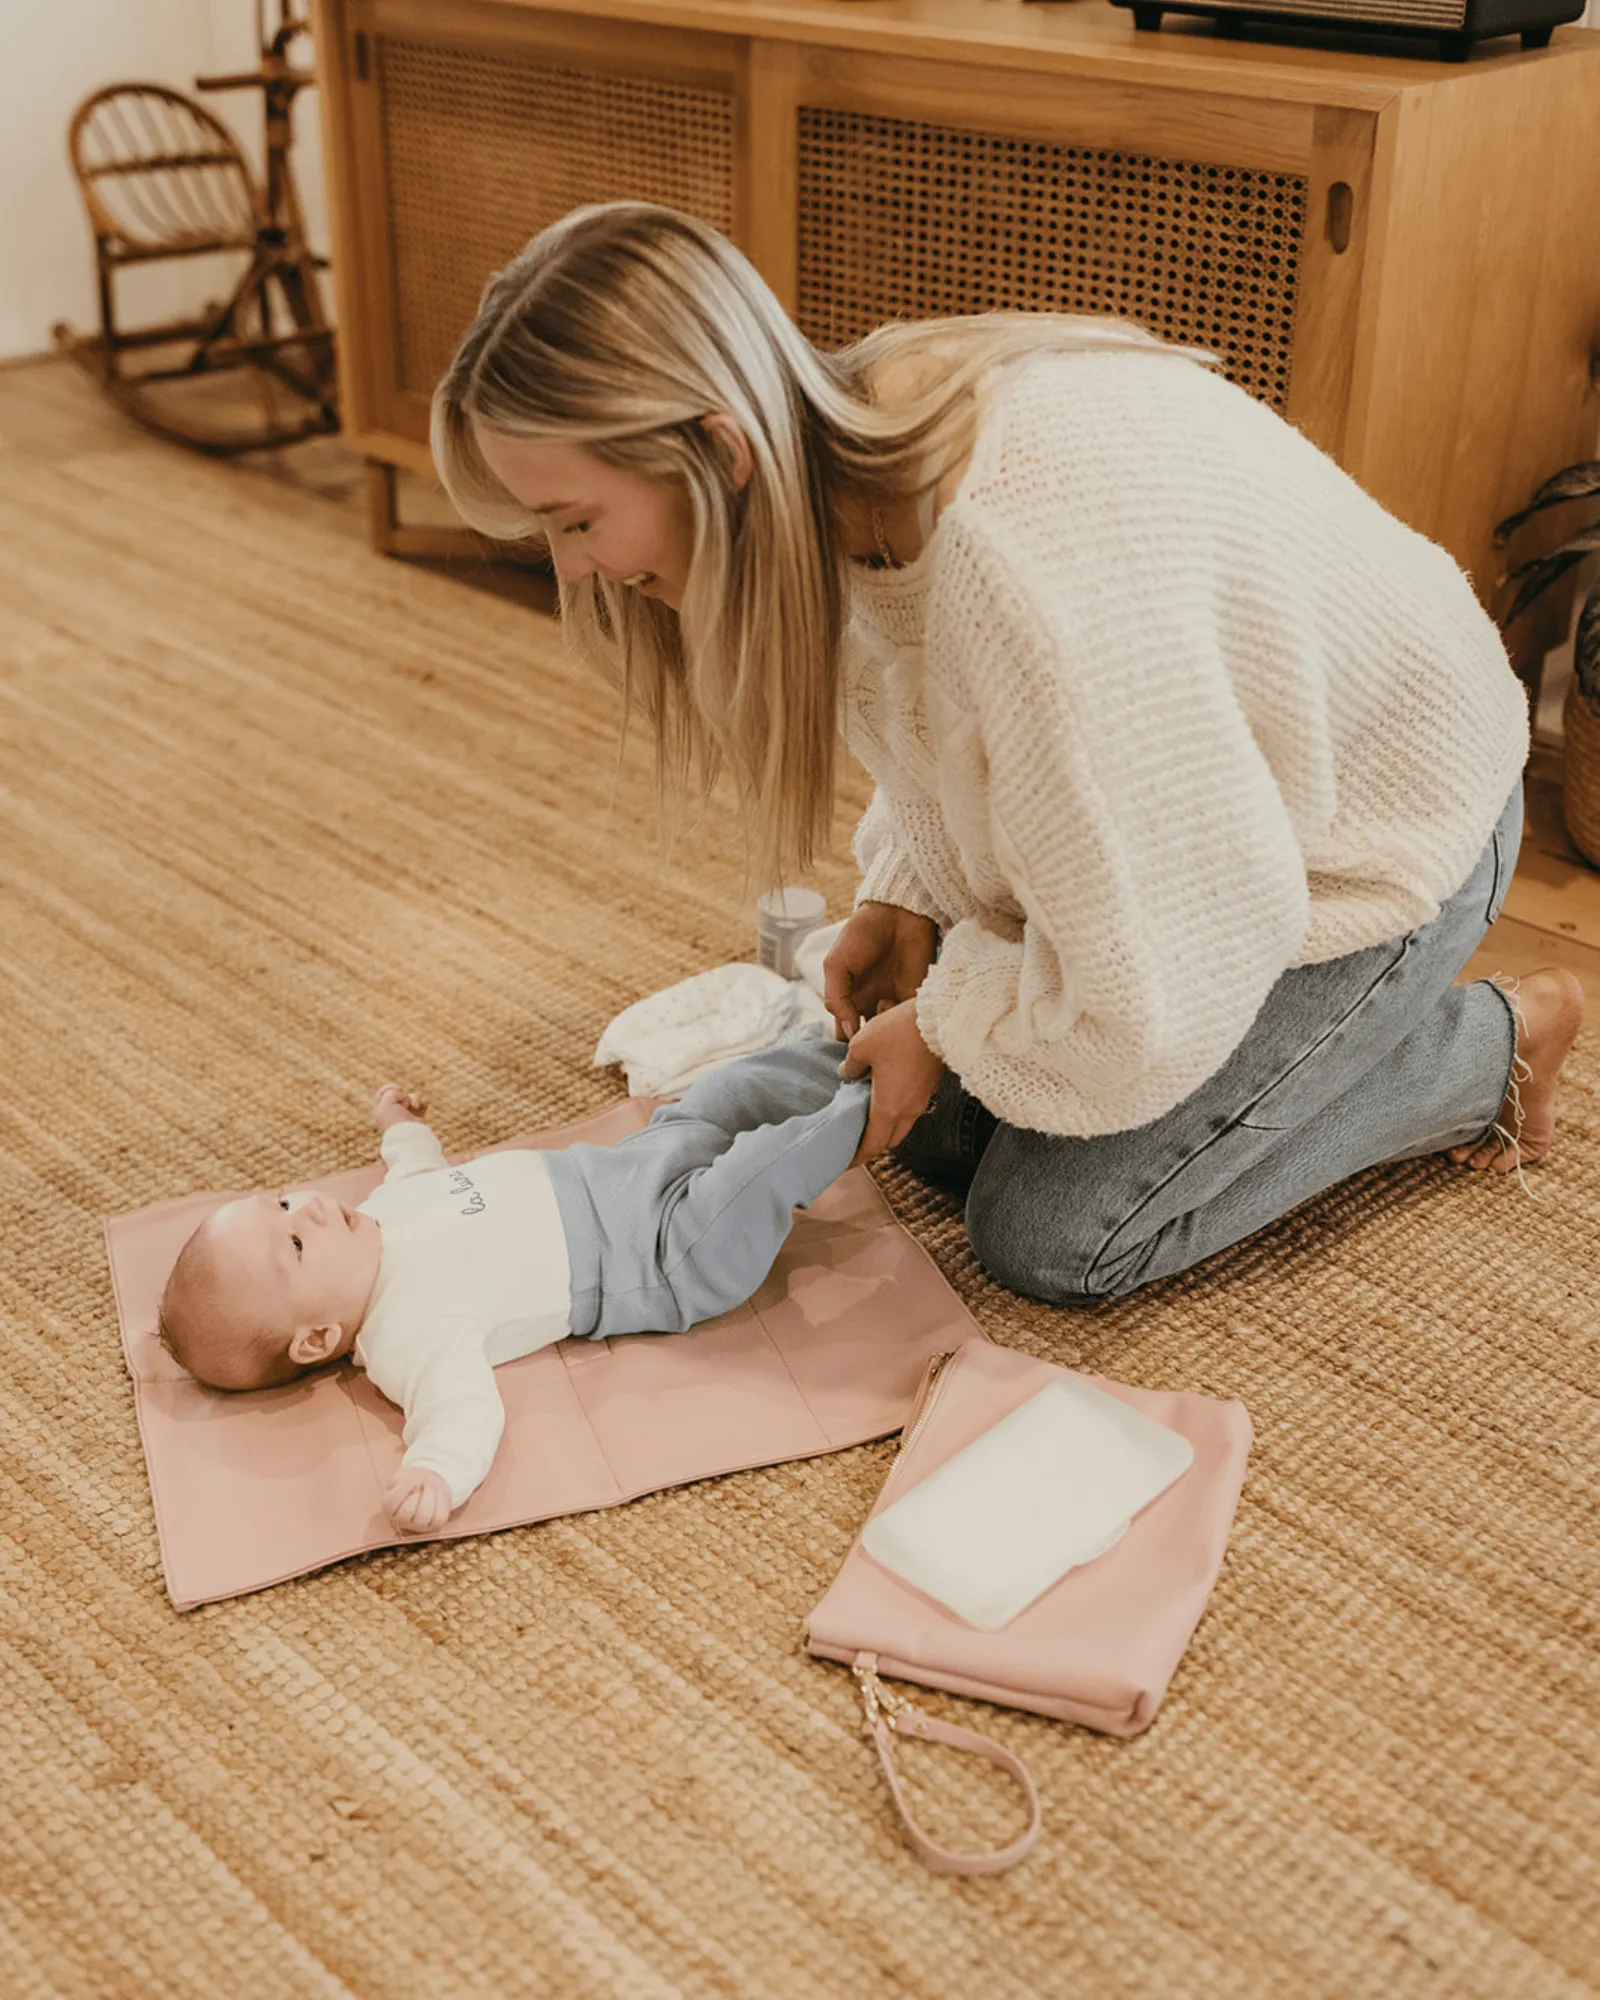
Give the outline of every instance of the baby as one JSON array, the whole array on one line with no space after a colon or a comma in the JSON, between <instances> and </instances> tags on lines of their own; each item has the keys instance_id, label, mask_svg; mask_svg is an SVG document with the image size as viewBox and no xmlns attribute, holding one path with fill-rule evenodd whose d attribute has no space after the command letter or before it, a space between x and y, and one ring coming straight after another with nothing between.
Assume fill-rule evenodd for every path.
<instances>
[{"instance_id":1,"label":"baby","mask_svg":"<svg viewBox=\"0 0 1600 2000\"><path fill-rule=\"evenodd\" d=\"M496 1151L452 1168L422 1117L427 1105L394 1083L382 1085L373 1104L387 1176L355 1209L317 1191L243 1197L216 1210L184 1244L163 1294L159 1334L173 1356L198 1380L227 1391L275 1385L347 1356L405 1413L403 1461L383 1500L396 1527L421 1533L440 1527L488 1473L505 1421L493 1367L565 1337L680 1330L743 1304L767 1274L791 1227L794 1207L808 1205L847 1168L865 1130L871 1084L838 1077L846 1045L825 1040L817 1035L739 1059L706 1076L618 1145Z\"/></svg>"}]
</instances>

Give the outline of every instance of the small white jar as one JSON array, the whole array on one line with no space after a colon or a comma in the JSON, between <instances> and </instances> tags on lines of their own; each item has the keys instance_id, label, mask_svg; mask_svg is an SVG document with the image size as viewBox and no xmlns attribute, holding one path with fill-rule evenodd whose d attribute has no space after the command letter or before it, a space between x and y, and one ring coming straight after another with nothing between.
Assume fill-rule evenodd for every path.
<instances>
[{"instance_id":1,"label":"small white jar","mask_svg":"<svg viewBox=\"0 0 1600 2000\"><path fill-rule=\"evenodd\" d=\"M806 936L827 923L825 899L819 892L799 887L784 887L762 896L757 903L757 963L792 981L799 976L795 964L795 948Z\"/></svg>"}]
</instances>

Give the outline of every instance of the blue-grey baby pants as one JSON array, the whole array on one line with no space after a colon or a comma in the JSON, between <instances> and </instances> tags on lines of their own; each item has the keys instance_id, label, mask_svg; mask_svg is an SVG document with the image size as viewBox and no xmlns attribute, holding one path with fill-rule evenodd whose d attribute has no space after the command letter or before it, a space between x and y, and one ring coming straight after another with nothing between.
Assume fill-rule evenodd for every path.
<instances>
[{"instance_id":1,"label":"blue-grey baby pants","mask_svg":"<svg viewBox=\"0 0 1600 2000\"><path fill-rule=\"evenodd\" d=\"M611 1147L577 1143L546 1155L566 1237L572 1288L571 1331L581 1336L681 1330L743 1304L765 1279L791 1228L794 1208L807 1206L847 1168L862 1138L871 1101L868 1081L843 1082L837 1071L847 1049L817 1034L735 1060L695 1082L680 1101L659 1107L646 1127Z\"/></svg>"}]
</instances>

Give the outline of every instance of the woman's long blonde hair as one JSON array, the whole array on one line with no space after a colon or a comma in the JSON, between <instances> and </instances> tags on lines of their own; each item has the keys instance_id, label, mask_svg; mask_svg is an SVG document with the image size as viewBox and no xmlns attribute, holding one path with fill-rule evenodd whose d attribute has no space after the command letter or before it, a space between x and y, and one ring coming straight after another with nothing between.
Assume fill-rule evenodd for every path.
<instances>
[{"instance_id":1,"label":"woman's long blonde hair","mask_svg":"<svg viewBox=\"0 0 1600 2000\"><path fill-rule=\"evenodd\" d=\"M711 227L674 210L636 201L579 207L541 233L487 285L478 311L432 401L432 451L446 489L466 521L497 539L527 539L541 531L483 462L473 422L502 435L582 446L609 466L686 487L694 517L694 558L679 612L593 574L559 591L568 641L654 726L662 801L705 796L726 766L744 802L750 873L762 889L792 878L827 846L832 810L840 643L846 616L849 557L839 519L844 496L880 507L926 493L973 443L976 387L992 367L1043 350L1151 348L1214 364L1203 350L1171 347L1128 319L1012 312L886 325L840 353L822 354L804 337L747 259ZM879 372L912 357L934 359L919 391L893 409L872 400ZM754 471L741 487L730 456L699 420L713 411L731 414L748 438Z\"/></svg>"}]
</instances>

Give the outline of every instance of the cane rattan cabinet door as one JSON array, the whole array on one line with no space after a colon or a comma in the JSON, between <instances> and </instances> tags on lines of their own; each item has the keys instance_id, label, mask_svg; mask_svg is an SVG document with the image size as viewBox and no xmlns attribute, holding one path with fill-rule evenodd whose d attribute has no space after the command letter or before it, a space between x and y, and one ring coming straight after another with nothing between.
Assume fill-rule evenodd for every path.
<instances>
[{"instance_id":1,"label":"cane rattan cabinet door","mask_svg":"<svg viewBox=\"0 0 1600 2000\"><path fill-rule=\"evenodd\" d=\"M1600 81L1600 38L1588 36L1550 60L1502 58L1454 75L1438 65L1337 57L1240 64L1238 46L1130 64L1111 77L1065 67L1047 74L1004 66L996 45L986 67L919 55L766 42L751 53L750 184L787 190L785 202L747 205L752 253L809 336L829 347L882 321L1014 307L1130 316L1167 338L1212 349L1232 380L1290 420L1398 517L1451 552L1493 610L1504 565L1492 532L1553 468L1591 454L1598 411L1588 382L1600 324L1600 265L1557 252L1600 213L1600 123L1584 113L1585 92ZM1535 660L1565 607L1553 602L1510 634L1518 660Z\"/></svg>"},{"instance_id":2,"label":"cane rattan cabinet door","mask_svg":"<svg viewBox=\"0 0 1600 2000\"><path fill-rule=\"evenodd\" d=\"M1222 357L1230 377L1281 411L1287 406L1293 366L1297 288L1309 217L1306 174L1230 165L807 105L798 113L798 319L805 332L822 347L837 347L885 320L968 314L1004 308L1131 316L1169 340L1206 345Z\"/></svg>"},{"instance_id":3,"label":"cane rattan cabinet door","mask_svg":"<svg viewBox=\"0 0 1600 2000\"><path fill-rule=\"evenodd\" d=\"M725 233L734 232L736 62L722 39L639 31L622 36L604 25L448 0L360 0L348 9L344 52L351 160L360 186L359 283L359 364L348 370L356 428L420 443L426 436L428 398L476 310L485 283L540 230L580 204L621 199L657 201L695 214Z\"/></svg>"},{"instance_id":4,"label":"cane rattan cabinet door","mask_svg":"<svg viewBox=\"0 0 1600 2000\"><path fill-rule=\"evenodd\" d=\"M752 147L773 153L769 172L795 190L786 223L758 224L754 252L806 333L824 347L841 345L884 320L1016 309L1127 315L1169 339L1215 351L1230 378L1336 450L1349 380L1323 366L1323 348L1348 343L1365 237L1339 226L1340 215L1355 212L1348 180L1368 181L1376 120L1359 115L1334 129L1315 104L1099 85L1076 77L976 72L918 59L767 46L752 57Z\"/></svg>"}]
</instances>

